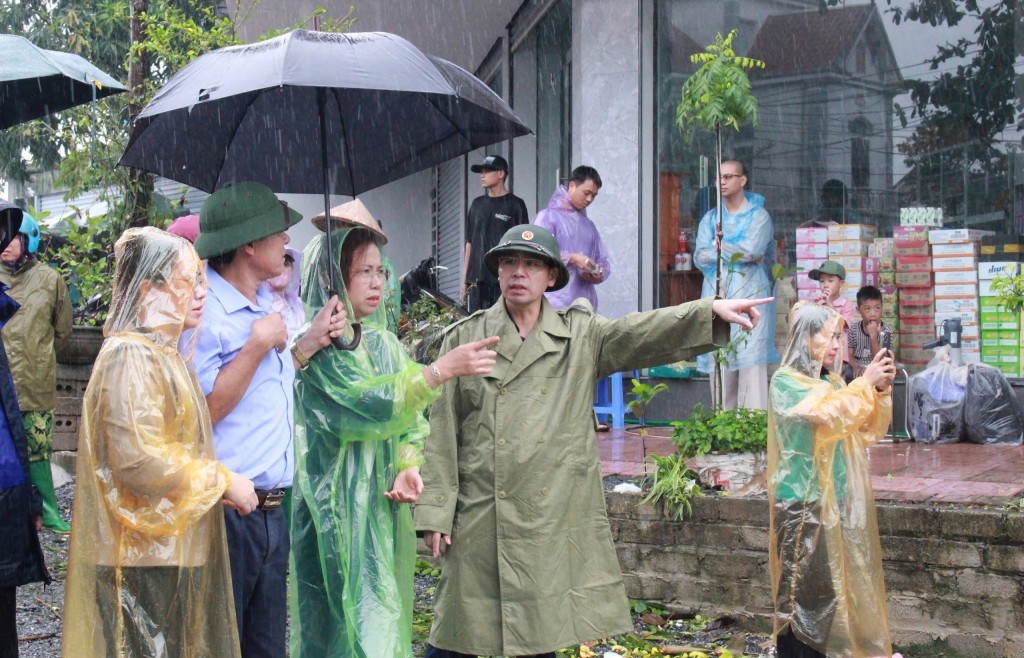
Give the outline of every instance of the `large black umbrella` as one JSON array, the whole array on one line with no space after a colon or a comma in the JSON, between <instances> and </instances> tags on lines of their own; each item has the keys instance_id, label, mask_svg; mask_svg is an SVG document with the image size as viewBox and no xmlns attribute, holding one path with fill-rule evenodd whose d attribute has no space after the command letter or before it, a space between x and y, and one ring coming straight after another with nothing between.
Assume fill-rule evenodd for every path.
<instances>
[{"instance_id":1,"label":"large black umbrella","mask_svg":"<svg viewBox=\"0 0 1024 658\"><path fill-rule=\"evenodd\" d=\"M98 99L127 91L118 81L77 55L38 48L26 38L14 35L0 35L0 130L5 128Z\"/></svg>"},{"instance_id":2,"label":"large black umbrella","mask_svg":"<svg viewBox=\"0 0 1024 658\"><path fill-rule=\"evenodd\" d=\"M327 33L297 30L261 43L225 48L203 55L174 75L140 114L120 164L139 168L211 192L229 182L256 181L282 193L323 193L326 217L330 217L330 193L354 196L478 148L531 132L505 102L474 76L450 62L426 55L400 36L384 33ZM328 259L333 260L328 239Z\"/></svg>"}]
</instances>

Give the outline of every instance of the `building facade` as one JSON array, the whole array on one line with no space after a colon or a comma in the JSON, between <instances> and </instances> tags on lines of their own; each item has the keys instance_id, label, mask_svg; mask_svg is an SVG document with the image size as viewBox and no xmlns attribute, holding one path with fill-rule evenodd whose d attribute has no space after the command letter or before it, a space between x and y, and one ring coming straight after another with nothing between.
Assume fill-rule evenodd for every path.
<instances>
[{"instance_id":1,"label":"building facade","mask_svg":"<svg viewBox=\"0 0 1024 658\"><path fill-rule=\"evenodd\" d=\"M922 24L892 12L907 2L843 4L805 0L498 0L486 3L457 0L383 0L355 5L355 31L390 31L473 72L507 100L535 133L487 149L510 159L512 192L524 198L531 216L544 207L560 180L576 165L589 164L599 169L605 184L589 212L613 254L613 277L599 287L602 312L614 316L682 300L693 292L670 275L679 230L694 232L715 180L713 137L699 128L691 142L683 138L675 119L681 85L695 69L689 57L714 41L715 35L737 29L738 54L764 60L766 68L751 75L761 123L728 134L724 152L747 163L751 189L765 195L784 253L792 247L794 226L822 214L821 188L827 180L840 180L848 190L843 215L887 228L897 222L900 206L924 205L945 207L949 225L1013 231L1023 195L1013 145L1021 142L1012 115L995 140L943 129L940 114L917 114L906 90L908 79L930 80L970 60L973 50L932 70L930 62L941 44L972 38L977 25L968 17L955 26ZM400 272L433 254L442 266L438 286L449 295L458 291L466 208L482 190L468 167L484 155L479 151L370 192L362 197L390 234L389 249ZM257 3L237 25L246 41L310 15L320 3L314 0ZM999 45L1018 69L1017 38Z\"/></svg>"}]
</instances>

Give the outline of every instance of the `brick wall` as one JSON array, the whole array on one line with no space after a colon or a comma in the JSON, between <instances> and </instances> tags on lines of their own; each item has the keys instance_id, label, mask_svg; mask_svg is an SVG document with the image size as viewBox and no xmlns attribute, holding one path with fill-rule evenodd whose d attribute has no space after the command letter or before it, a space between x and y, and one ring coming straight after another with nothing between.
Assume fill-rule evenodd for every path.
<instances>
[{"instance_id":1,"label":"brick wall","mask_svg":"<svg viewBox=\"0 0 1024 658\"><path fill-rule=\"evenodd\" d=\"M880 504L878 512L891 623L895 643L907 645L941 639L966 655L982 657L1024 657L1024 513L972 509ZM677 523L662 515L659 508L638 504L639 496L608 493L607 501L609 517L629 597L661 602L674 609L707 615L729 611L748 615L751 629L770 630L771 596L768 568L768 507L766 499L704 497L693 501L693 516Z\"/></svg>"}]
</instances>

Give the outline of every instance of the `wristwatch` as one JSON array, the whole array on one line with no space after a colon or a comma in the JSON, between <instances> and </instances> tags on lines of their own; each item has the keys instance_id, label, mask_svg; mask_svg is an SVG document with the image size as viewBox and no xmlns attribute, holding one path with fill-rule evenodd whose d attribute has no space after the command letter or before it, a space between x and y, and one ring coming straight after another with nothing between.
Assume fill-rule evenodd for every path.
<instances>
[{"instance_id":1,"label":"wristwatch","mask_svg":"<svg viewBox=\"0 0 1024 658\"><path fill-rule=\"evenodd\" d=\"M301 349L296 341L292 345L290 349L291 353L299 364L300 369L304 368L309 364L310 358Z\"/></svg>"}]
</instances>

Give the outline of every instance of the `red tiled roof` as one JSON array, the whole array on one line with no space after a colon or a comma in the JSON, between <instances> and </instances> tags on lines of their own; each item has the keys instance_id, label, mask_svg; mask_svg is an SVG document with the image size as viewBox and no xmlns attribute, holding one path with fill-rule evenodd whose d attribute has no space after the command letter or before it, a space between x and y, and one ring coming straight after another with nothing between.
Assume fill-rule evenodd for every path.
<instances>
[{"instance_id":1,"label":"red tiled roof","mask_svg":"<svg viewBox=\"0 0 1024 658\"><path fill-rule=\"evenodd\" d=\"M865 5L831 8L826 13L812 12L772 16L767 18L756 35L748 56L766 62L766 68L762 75L773 76L808 72L832 68L848 53L870 16L874 5Z\"/></svg>"}]
</instances>

